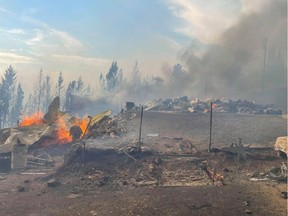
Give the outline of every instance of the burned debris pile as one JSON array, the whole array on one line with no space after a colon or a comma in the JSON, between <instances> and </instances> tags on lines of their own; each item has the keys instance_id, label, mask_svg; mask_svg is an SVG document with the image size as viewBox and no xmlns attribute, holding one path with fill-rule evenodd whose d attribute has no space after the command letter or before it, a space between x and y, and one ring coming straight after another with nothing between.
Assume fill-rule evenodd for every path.
<instances>
[{"instance_id":1,"label":"burned debris pile","mask_svg":"<svg viewBox=\"0 0 288 216\"><path fill-rule=\"evenodd\" d=\"M110 110L96 115L81 119L70 115L69 113L61 112L59 109L59 97L56 97L50 105L48 111L45 115L38 113L25 117L23 121L15 128L5 128L0 130L0 155L4 155L3 159L7 165L4 170L24 169L28 166L42 166L49 167L53 166L53 160L48 156L43 154L39 155L33 155L33 152L36 152L40 149L44 149L51 150L50 146L54 146L54 150L61 146L65 146L68 144L74 143L87 138L87 135L90 135L90 131L87 131L89 126L93 125L97 125L98 122L104 122L104 119L109 119L104 128L105 133L112 135L112 133L116 133L116 129L123 131L123 129L118 126L115 130L114 127L117 122L108 118L112 113Z\"/></svg>"},{"instance_id":2,"label":"burned debris pile","mask_svg":"<svg viewBox=\"0 0 288 216\"><path fill-rule=\"evenodd\" d=\"M126 106L125 111L123 108L121 111L118 115L112 116L111 115L107 116L100 121L91 126L89 130L91 135L87 137L93 137L93 138L109 136L113 138L114 138L121 135L122 133L126 133L128 131L127 130L124 125L126 124L124 123L133 119L138 116L140 111L140 107L135 105L133 102L126 102Z\"/></svg>"},{"instance_id":3,"label":"burned debris pile","mask_svg":"<svg viewBox=\"0 0 288 216\"><path fill-rule=\"evenodd\" d=\"M235 113L257 114L278 115L282 115L282 110L277 108L273 104L269 104L265 105L257 104L253 101L243 100L238 100L234 101L232 100L226 101L219 99L210 99L203 101L197 98L195 99L190 99L186 96L180 97L173 99L162 99L160 98L149 102L143 107L147 111L154 111L183 112L200 113L204 113L209 112L210 106L210 102L213 102L213 106L214 112Z\"/></svg>"},{"instance_id":4,"label":"burned debris pile","mask_svg":"<svg viewBox=\"0 0 288 216\"><path fill-rule=\"evenodd\" d=\"M116 136L118 136L122 133L125 133L126 131L125 126L124 128L122 119L119 118L119 116L109 117L107 115L107 118L105 118L101 121L95 124L90 127L91 135L94 138L98 137L109 136L113 138Z\"/></svg>"},{"instance_id":5,"label":"burned debris pile","mask_svg":"<svg viewBox=\"0 0 288 216\"><path fill-rule=\"evenodd\" d=\"M278 137L276 140L274 147L275 150L279 152L277 153L282 157L287 159L288 151L288 137L286 136L282 136L284 137Z\"/></svg>"}]
</instances>

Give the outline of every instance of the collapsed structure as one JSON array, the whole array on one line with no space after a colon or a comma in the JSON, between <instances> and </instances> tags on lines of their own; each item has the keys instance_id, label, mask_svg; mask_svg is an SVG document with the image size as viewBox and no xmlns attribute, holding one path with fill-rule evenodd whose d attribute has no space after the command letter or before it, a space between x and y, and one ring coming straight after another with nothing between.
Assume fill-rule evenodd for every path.
<instances>
[{"instance_id":1,"label":"collapsed structure","mask_svg":"<svg viewBox=\"0 0 288 216\"><path fill-rule=\"evenodd\" d=\"M132 141L131 136L123 136L123 139L113 139L123 133L127 132L125 121L129 121L139 117L141 108L132 102L126 103L126 110L122 110L118 115L111 117L111 110L82 119L74 117L67 113L59 111L59 100L57 96L51 104L46 115L42 116L38 114L31 119L25 118L18 127L0 130L0 169L4 170L25 168L27 162L34 164L52 164L51 157L45 160L27 155L27 151L40 147L55 144L61 145L70 143L75 145L69 145L70 149L64 158L64 165L61 171L64 179L67 172L78 170L81 179L88 173L87 181L93 180L98 181L99 186L111 183L116 187L120 181L120 185L130 185L134 187L150 185L195 185L206 184L210 182L223 185L223 176L215 171L213 165L205 162L210 156L196 148L192 140L187 137L164 137L152 136L151 140L155 139L154 149L141 143L141 139L136 143ZM201 113L210 112L209 101L190 100L186 97L164 100L159 99L144 105L145 111L165 111ZM244 112L254 113L250 110L263 109L265 106L246 101L234 101L224 102L220 100L213 100L214 105L213 109L220 112ZM265 150L254 149L242 145L239 138L239 145L214 149L214 153L220 152L228 157L233 156L246 161L248 156L254 156ZM177 173L178 166L174 166L180 161L189 162L189 166L181 167L181 174ZM134 164L127 164L127 160L136 162ZM101 171L94 173L95 166ZM265 111L266 114L275 114L276 111L269 113ZM199 174L199 167L204 171ZM191 171L191 163L193 163L193 171ZM73 131L78 134L73 137ZM81 165L86 162L85 168ZM88 184L85 179L82 183ZM283 150L275 147L275 150ZM75 184L79 183L77 178ZM181 177L183 181L178 182ZM94 138L98 138L96 143Z\"/></svg>"},{"instance_id":2,"label":"collapsed structure","mask_svg":"<svg viewBox=\"0 0 288 216\"><path fill-rule=\"evenodd\" d=\"M107 111L94 116L90 118L85 118L83 119L77 118L59 110L60 105L59 101L59 97L55 97L50 105L47 113L43 116L39 113L35 114L30 117L24 118L20 125L14 128L5 128L0 130L0 159L2 164L5 164L4 171L9 170L9 168L16 169L23 168L27 165L26 153L27 155L27 150L38 146L43 146L53 144L64 144L72 142L72 138L70 128L77 126L84 132L87 128L90 121L90 125L94 125L104 119L111 115L111 111Z\"/></svg>"},{"instance_id":3,"label":"collapsed structure","mask_svg":"<svg viewBox=\"0 0 288 216\"><path fill-rule=\"evenodd\" d=\"M253 101L244 100L240 100L232 101L234 100L225 101L221 99L208 99L204 101L197 98L195 99L191 99L186 96L182 96L184 97L180 97L173 99L164 99L160 98L149 102L143 107L147 111L163 111L180 112L203 113L209 112L210 106L210 102L213 102L213 108L214 112L236 113L257 114L278 115L282 115L282 110L276 107L272 104L263 105L257 104Z\"/></svg>"}]
</instances>

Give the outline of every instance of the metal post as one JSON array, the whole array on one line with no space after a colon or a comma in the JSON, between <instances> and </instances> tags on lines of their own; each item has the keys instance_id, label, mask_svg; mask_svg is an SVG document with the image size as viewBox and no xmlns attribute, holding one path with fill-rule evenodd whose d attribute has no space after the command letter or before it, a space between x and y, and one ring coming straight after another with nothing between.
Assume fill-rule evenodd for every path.
<instances>
[{"instance_id":1,"label":"metal post","mask_svg":"<svg viewBox=\"0 0 288 216\"><path fill-rule=\"evenodd\" d=\"M85 135L91 123L92 119L92 118L93 117L89 116L88 115L89 121L83 134L81 138L82 139Z\"/></svg>"},{"instance_id":2,"label":"metal post","mask_svg":"<svg viewBox=\"0 0 288 216\"><path fill-rule=\"evenodd\" d=\"M86 159L86 144L84 140L82 148L82 160L83 164L85 163ZM85 135L91 123L92 119L92 118L93 117L89 116L88 115L89 121L85 130L82 137L81 136L81 140Z\"/></svg>"},{"instance_id":3,"label":"metal post","mask_svg":"<svg viewBox=\"0 0 288 216\"><path fill-rule=\"evenodd\" d=\"M212 120L213 106L213 102L211 102L210 107L210 132L209 143L208 152L212 151L211 150L212 140Z\"/></svg>"},{"instance_id":4,"label":"metal post","mask_svg":"<svg viewBox=\"0 0 288 216\"><path fill-rule=\"evenodd\" d=\"M143 112L143 105L141 108L140 122L139 137L138 149L140 152L141 138L142 126Z\"/></svg>"}]
</instances>

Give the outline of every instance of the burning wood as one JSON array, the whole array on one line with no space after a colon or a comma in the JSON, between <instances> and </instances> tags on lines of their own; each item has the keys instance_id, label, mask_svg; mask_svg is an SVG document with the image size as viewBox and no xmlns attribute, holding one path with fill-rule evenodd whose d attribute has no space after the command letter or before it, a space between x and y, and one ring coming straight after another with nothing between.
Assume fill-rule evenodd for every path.
<instances>
[{"instance_id":1,"label":"burning wood","mask_svg":"<svg viewBox=\"0 0 288 216\"><path fill-rule=\"evenodd\" d=\"M223 176L215 171L214 169L209 167L207 163L203 162L200 166L205 173L206 173L208 177L212 182L218 186L224 186L224 176Z\"/></svg>"},{"instance_id":2,"label":"burning wood","mask_svg":"<svg viewBox=\"0 0 288 216\"><path fill-rule=\"evenodd\" d=\"M274 145L274 149L279 152L280 156L283 155L284 158L286 156L287 158L288 150L288 137L286 136L282 136L284 137L279 137L277 138L275 143Z\"/></svg>"},{"instance_id":3,"label":"burning wood","mask_svg":"<svg viewBox=\"0 0 288 216\"><path fill-rule=\"evenodd\" d=\"M126 130L119 119L116 117L112 117L114 118L103 118L103 121L99 121L99 122L91 126L91 135L95 138L99 136L103 136L107 135L113 137L114 137L122 133L126 132Z\"/></svg>"},{"instance_id":4,"label":"burning wood","mask_svg":"<svg viewBox=\"0 0 288 216\"><path fill-rule=\"evenodd\" d=\"M20 126L25 126L36 125L43 124L44 122L43 118L44 114L41 112L37 112L35 113L30 116L25 116L19 125Z\"/></svg>"},{"instance_id":5,"label":"burning wood","mask_svg":"<svg viewBox=\"0 0 288 216\"><path fill-rule=\"evenodd\" d=\"M30 116L24 117L22 121L19 126L21 127L4 129L0 130L0 137L1 141L0 148L0 152L8 152L12 151L14 145L18 139L24 144L30 146L35 144L40 145L60 144L64 144L72 142L72 137L70 133L70 128L74 126L79 127L83 131L85 131L90 120L92 126L108 116L111 115L111 111L107 111L94 116L90 118L86 118L82 119L74 117L67 113L59 112L59 103L57 103L57 98L53 100L53 101L49 107L49 111L45 116L41 113L36 113ZM90 133L89 129L86 133Z\"/></svg>"}]
</instances>

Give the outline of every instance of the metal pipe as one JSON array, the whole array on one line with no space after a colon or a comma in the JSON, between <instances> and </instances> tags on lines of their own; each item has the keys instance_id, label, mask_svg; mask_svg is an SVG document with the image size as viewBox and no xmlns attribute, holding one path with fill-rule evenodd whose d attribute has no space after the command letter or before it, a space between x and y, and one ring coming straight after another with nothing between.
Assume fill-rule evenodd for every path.
<instances>
[{"instance_id":1,"label":"metal pipe","mask_svg":"<svg viewBox=\"0 0 288 216\"><path fill-rule=\"evenodd\" d=\"M210 107L210 130L209 143L208 152L211 152L212 138L212 120L213 106L213 102L211 102Z\"/></svg>"},{"instance_id":2,"label":"metal pipe","mask_svg":"<svg viewBox=\"0 0 288 216\"><path fill-rule=\"evenodd\" d=\"M88 115L89 121L85 130L82 137L84 137L84 136L86 133L91 123L92 119L92 118L93 117L89 116Z\"/></svg>"}]
</instances>

